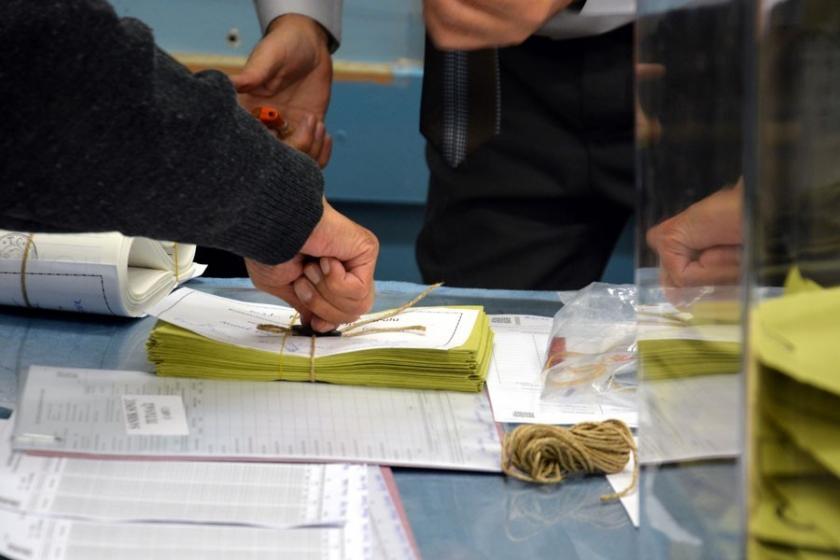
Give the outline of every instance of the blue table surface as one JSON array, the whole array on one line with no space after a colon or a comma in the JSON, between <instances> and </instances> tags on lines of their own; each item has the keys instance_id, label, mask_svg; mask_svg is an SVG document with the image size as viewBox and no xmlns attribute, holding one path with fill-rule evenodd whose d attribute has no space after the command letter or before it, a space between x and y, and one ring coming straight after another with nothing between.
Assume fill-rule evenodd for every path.
<instances>
[{"instance_id":1,"label":"blue table surface","mask_svg":"<svg viewBox=\"0 0 840 560\"><path fill-rule=\"evenodd\" d=\"M638 557L639 535L619 503L600 503L599 497L611 490L605 478L601 476L574 478L558 486L530 485L498 475L411 469L394 469L402 500L423 557L429 559L516 558L622 559ZM128 319L7 308L0 308L0 402L12 406L18 389L17 378L32 364L94 368L152 370L145 356L145 342L154 318ZM483 304L489 313L524 313L551 316L561 307L561 294L554 292L521 292L459 289L443 287L432 294L422 303L428 305L455 304ZM200 279L190 282L191 287L229 297L252 301L271 301L270 296L256 291L247 279ZM423 287L413 284L382 282L377 285L377 308L393 307L407 300Z\"/></svg>"}]
</instances>

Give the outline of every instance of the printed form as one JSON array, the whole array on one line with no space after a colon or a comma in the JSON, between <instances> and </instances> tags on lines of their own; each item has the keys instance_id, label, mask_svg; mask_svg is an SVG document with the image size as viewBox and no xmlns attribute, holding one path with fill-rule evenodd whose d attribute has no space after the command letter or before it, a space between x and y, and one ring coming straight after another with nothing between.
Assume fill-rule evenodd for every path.
<instances>
[{"instance_id":1,"label":"printed form","mask_svg":"<svg viewBox=\"0 0 840 560\"><path fill-rule=\"evenodd\" d=\"M290 337L281 347L276 334L259 331L257 325L267 323L288 327L295 313L293 309L276 305L252 303L228 299L187 288L183 288L173 293L149 310L149 314L174 325L187 329L210 339L242 347L280 354L309 357L311 351L308 337ZM405 310L398 315L387 319L389 329L420 325L426 328L421 337L415 332L377 333L376 337L319 337L315 355L319 357L372 349L392 348L449 350L464 345L471 334L478 316L478 310L439 307L435 308L416 307ZM380 328L382 324L372 324L367 327L361 327L358 332ZM379 314L364 315L362 319L375 317Z\"/></svg>"},{"instance_id":2,"label":"printed form","mask_svg":"<svg viewBox=\"0 0 840 560\"><path fill-rule=\"evenodd\" d=\"M364 467L346 464L324 465L96 460L49 457L13 452L11 446L11 421L0 422L0 506L29 513L95 521L141 521L249 525L276 528L292 528L315 525L343 526L347 520L349 504L356 498L351 494L367 476Z\"/></svg>"},{"instance_id":3,"label":"printed form","mask_svg":"<svg viewBox=\"0 0 840 560\"><path fill-rule=\"evenodd\" d=\"M247 558L251 560L275 560L279 558L291 558L305 560L366 560L372 558L370 551L346 541L347 528L317 528L274 530L247 527L142 523L111 524L50 518L0 510L0 554L13 560L111 560L115 559L180 560L187 558L206 560L228 560L232 558Z\"/></svg>"},{"instance_id":4,"label":"printed form","mask_svg":"<svg viewBox=\"0 0 840 560\"><path fill-rule=\"evenodd\" d=\"M65 551L81 547L85 529L110 530L105 523L138 524L135 530L145 530L149 523L236 525L242 530L249 524L277 531L301 542L299 533L289 529L315 525L305 540L316 558L419 559L419 555L391 474L387 467L346 465L309 465L124 461L109 461L35 456L11 451L11 420L0 421L0 511L3 526L20 530L0 531L0 553L12 558L33 558L41 555L21 551L54 550L56 528L66 529ZM154 558L165 557L153 547L136 551ZM323 531L330 526L344 530L339 546L335 531ZM104 550L112 540L87 544ZM265 554L281 554L293 551L270 548ZM197 554L198 549L181 550L187 556ZM254 534L246 529L239 537L246 539ZM312 516L318 510L328 513Z\"/></svg>"},{"instance_id":5,"label":"printed form","mask_svg":"<svg viewBox=\"0 0 840 560\"><path fill-rule=\"evenodd\" d=\"M32 366L27 376L15 426L15 448L74 455L136 458L220 459L225 460L321 462L350 462L500 472L500 438L485 394L372 388L308 383L222 381L158 377L150 373ZM180 395L189 431L187 435L142 434L132 430L130 409L127 415L123 396L148 398L157 395ZM155 410L154 416L161 419L165 414L154 407L142 410Z\"/></svg>"},{"instance_id":6,"label":"printed form","mask_svg":"<svg viewBox=\"0 0 840 560\"><path fill-rule=\"evenodd\" d=\"M541 376L553 318L524 315L494 315L489 318L495 334L493 355L487 381L487 385L496 421L513 423L572 424L581 422L600 421L612 418L622 420L631 427L638 426L638 416L635 407L623 407L587 402L576 403L570 400L562 402L547 402L541 400L542 384Z\"/></svg>"}]
</instances>

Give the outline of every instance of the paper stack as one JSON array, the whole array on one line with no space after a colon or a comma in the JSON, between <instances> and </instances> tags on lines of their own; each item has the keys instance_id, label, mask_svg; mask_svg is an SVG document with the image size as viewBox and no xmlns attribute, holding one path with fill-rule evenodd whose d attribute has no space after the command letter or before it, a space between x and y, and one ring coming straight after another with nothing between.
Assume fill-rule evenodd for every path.
<instances>
[{"instance_id":1,"label":"paper stack","mask_svg":"<svg viewBox=\"0 0 840 560\"><path fill-rule=\"evenodd\" d=\"M704 302L693 305L689 312L681 312L668 305L640 306L638 314L638 350L645 380L671 379L705 375L728 374L741 372L741 327L737 316L733 317L730 308L736 309L737 302ZM711 308L704 304L713 304Z\"/></svg>"},{"instance_id":2,"label":"paper stack","mask_svg":"<svg viewBox=\"0 0 840 560\"><path fill-rule=\"evenodd\" d=\"M407 309L395 316L363 326L351 336L305 337L280 332L293 324L294 310L281 306L250 303L223 298L183 288L172 294L149 312L162 320L152 330L147 346L149 359L153 362L159 375L218 379L312 381L354 385L477 392L482 389L490 363L493 336L487 316L481 307L416 307ZM278 327L278 332L268 332L258 327L266 324ZM381 317L388 312L362 317L362 319Z\"/></svg>"},{"instance_id":3,"label":"paper stack","mask_svg":"<svg viewBox=\"0 0 840 560\"><path fill-rule=\"evenodd\" d=\"M136 317L144 314L146 309L166 296L179 284L202 274L206 267L193 262L196 246L137 237L126 237L118 233L46 234L32 234L0 230L0 305L5 305Z\"/></svg>"},{"instance_id":4,"label":"paper stack","mask_svg":"<svg viewBox=\"0 0 840 560\"><path fill-rule=\"evenodd\" d=\"M761 303L756 310L751 324L753 355L752 372L757 403L753 442L751 519L750 526L752 552L756 557L791 558L836 558L840 550L840 540L836 528L840 526L840 376L836 367L840 360L840 288L791 294Z\"/></svg>"}]
</instances>

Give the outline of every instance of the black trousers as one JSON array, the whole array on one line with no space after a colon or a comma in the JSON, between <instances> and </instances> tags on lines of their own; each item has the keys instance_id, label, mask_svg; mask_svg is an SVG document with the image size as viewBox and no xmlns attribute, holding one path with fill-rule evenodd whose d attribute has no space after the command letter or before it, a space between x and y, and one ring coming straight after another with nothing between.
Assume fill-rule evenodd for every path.
<instances>
[{"instance_id":1,"label":"black trousers","mask_svg":"<svg viewBox=\"0 0 840 560\"><path fill-rule=\"evenodd\" d=\"M433 148L427 147L427 162L431 173L425 222L416 244L416 256L425 282L445 281L450 286L521 289L576 289L600 278L615 244L632 211L634 199L633 35L631 25L600 36L558 41L535 36L520 46L500 50L501 104L501 133L467 158L457 169L450 168Z\"/></svg>"}]
</instances>

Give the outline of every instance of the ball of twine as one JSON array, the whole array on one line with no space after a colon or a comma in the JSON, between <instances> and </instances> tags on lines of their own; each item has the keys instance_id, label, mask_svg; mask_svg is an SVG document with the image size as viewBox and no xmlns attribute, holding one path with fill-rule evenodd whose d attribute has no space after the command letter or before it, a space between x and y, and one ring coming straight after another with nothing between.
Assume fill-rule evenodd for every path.
<instances>
[{"instance_id":1,"label":"ball of twine","mask_svg":"<svg viewBox=\"0 0 840 560\"><path fill-rule=\"evenodd\" d=\"M632 493L637 483L638 475L637 448L630 429L622 421L610 419L599 423L586 422L567 428L548 425L520 425L505 436L502 448L502 468L505 473L522 481L548 484L562 482L569 474L614 474L623 471L632 456L634 463L632 479L627 489L600 497L604 501L614 500Z\"/></svg>"}]
</instances>

